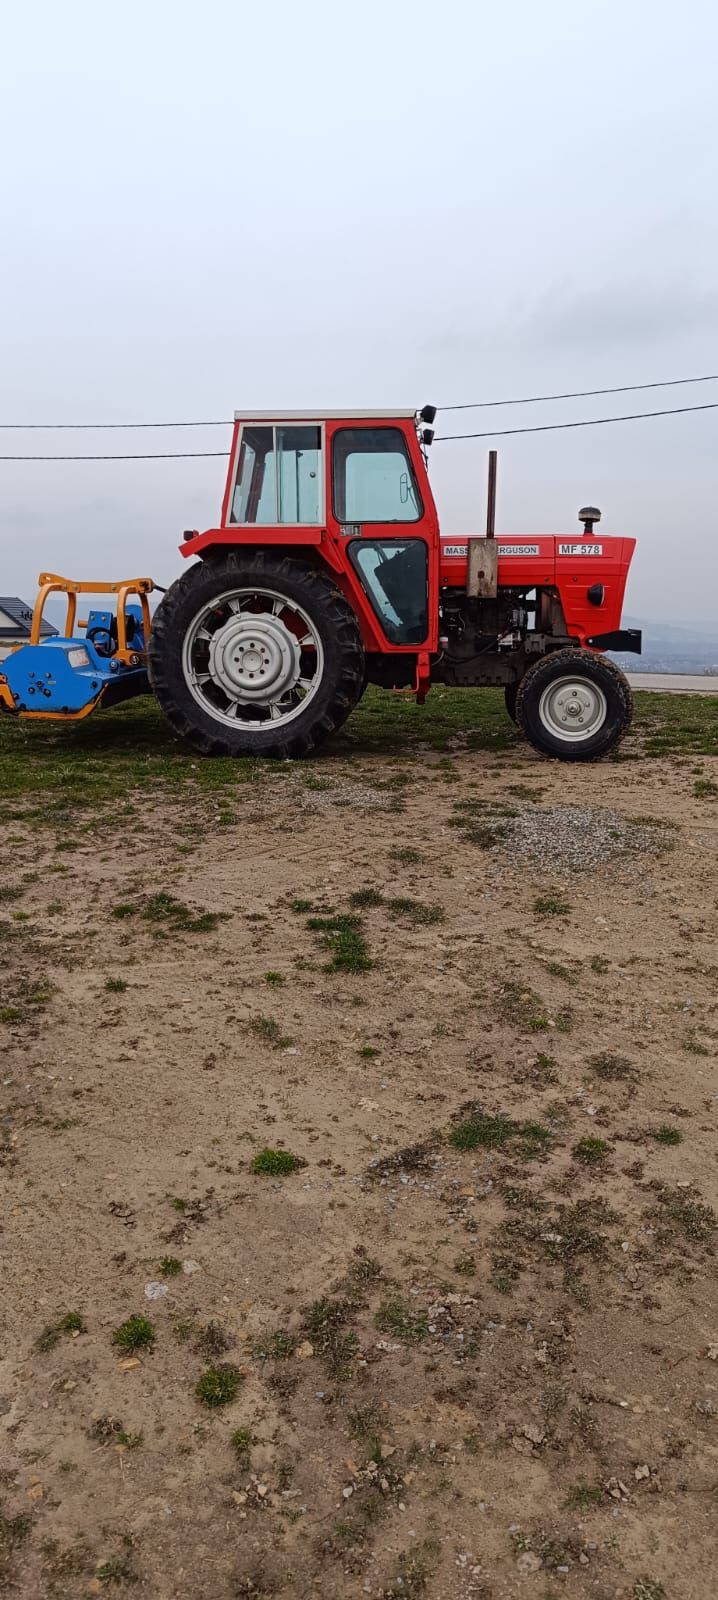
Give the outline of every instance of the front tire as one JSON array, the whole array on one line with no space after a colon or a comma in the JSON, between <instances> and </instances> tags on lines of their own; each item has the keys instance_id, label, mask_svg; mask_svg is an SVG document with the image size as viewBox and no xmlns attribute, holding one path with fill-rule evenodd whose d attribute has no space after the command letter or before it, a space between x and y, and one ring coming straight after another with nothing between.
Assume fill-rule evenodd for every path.
<instances>
[{"instance_id":1,"label":"front tire","mask_svg":"<svg viewBox=\"0 0 718 1600\"><path fill-rule=\"evenodd\" d=\"M632 695L627 679L617 666L606 658L584 649L563 649L544 657L529 670L519 686L516 708L518 722L530 743L543 754L567 761L587 761L600 759L616 746L630 725L633 707Z\"/></svg>"},{"instance_id":2,"label":"front tire","mask_svg":"<svg viewBox=\"0 0 718 1600\"><path fill-rule=\"evenodd\" d=\"M169 588L154 616L149 651L149 682L162 708L177 731L205 755L295 758L309 754L342 724L358 700L364 681L364 652L356 616L327 573L284 556L239 549L194 565Z\"/></svg>"}]
</instances>

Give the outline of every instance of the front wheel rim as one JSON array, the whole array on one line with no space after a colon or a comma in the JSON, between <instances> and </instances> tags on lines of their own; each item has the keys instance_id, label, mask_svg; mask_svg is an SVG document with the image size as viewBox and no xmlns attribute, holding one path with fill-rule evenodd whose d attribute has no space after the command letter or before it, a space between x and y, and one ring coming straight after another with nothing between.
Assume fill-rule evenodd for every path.
<instances>
[{"instance_id":1,"label":"front wheel rim","mask_svg":"<svg viewBox=\"0 0 718 1600\"><path fill-rule=\"evenodd\" d=\"M182 654L182 670L188 689L205 714L228 727L255 732L278 729L296 719L316 695L324 674L324 651L318 630L304 609L281 592L270 589L245 587L227 590L202 606L186 631Z\"/></svg>"},{"instance_id":2,"label":"front wheel rim","mask_svg":"<svg viewBox=\"0 0 718 1600\"><path fill-rule=\"evenodd\" d=\"M555 738L568 743L578 743L587 741L603 727L608 714L608 704L605 693L598 684L589 679L568 675L555 680L544 689L539 702L539 717L544 728Z\"/></svg>"}]
</instances>

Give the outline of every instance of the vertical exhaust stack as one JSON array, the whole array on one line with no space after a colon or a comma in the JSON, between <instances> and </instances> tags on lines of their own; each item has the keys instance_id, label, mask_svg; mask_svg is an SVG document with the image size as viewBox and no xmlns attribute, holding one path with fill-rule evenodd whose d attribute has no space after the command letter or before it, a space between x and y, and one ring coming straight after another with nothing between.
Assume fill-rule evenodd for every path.
<instances>
[{"instance_id":1,"label":"vertical exhaust stack","mask_svg":"<svg viewBox=\"0 0 718 1600\"><path fill-rule=\"evenodd\" d=\"M467 594L471 599L496 599L498 586L498 548L495 536L496 487L497 479L497 450L489 450L488 467L486 537L470 539L468 549Z\"/></svg>"}]
</instances>

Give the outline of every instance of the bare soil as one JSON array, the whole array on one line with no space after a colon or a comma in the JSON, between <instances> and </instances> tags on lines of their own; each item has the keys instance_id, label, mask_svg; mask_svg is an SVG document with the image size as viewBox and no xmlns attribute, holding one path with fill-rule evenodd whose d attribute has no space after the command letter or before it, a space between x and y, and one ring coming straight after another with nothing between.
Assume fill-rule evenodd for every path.
<instances>
[{"instance_id":1,"label":"bare soil","mask_svg":"<svg viewBox=\"0 0 718 1600\"><path fill-rule=\"evenodd\" d=\"M96 812L42 819L19 804L4 829L2 882L1 1110L0 1591L33 1599L131 1591L159 1600L366 1596L475 1600L713 1600L718 1474L718 1316L716 1301L717 952L718 757L641 757L575 769L541 760L524 747L472 751L459 736L445 753L342 752L310 766L268 768L221 799L186 785ZM616 853L589 850L579 870L555 847L566 807L572 836L603 807ZM153 1343L133 1349L112 1340L130 1316L150 1319ZM265 1149L301 1159L287 1174L251 1170ZM212 1367L211 1393L229 1403L206 1406L195 1387Z\"/></svg>"}]
</instances>

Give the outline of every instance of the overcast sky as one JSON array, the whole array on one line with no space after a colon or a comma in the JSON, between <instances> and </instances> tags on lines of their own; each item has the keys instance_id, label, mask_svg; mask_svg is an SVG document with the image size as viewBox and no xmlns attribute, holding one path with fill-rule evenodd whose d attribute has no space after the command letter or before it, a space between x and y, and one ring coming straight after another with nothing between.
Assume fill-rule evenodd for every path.
<instances>
[{"instance_id":1,"label":"overcast sky","mask_svg":"<svg viewBox=\"0 0 718 1600\"><path fill-rule=\"evenodd\" d=\"M718 371L716 8L712 1L508 0L490 6L473 0L273 1L104 0L106 4L5 0L1 60L0 422L109 421L230 417L234 409L421 405L641 382ZM717 411L618 426L500 439L498 531L574 531L578 506L593 501L604 511L603 531L639 536L627 609L646 618L710 620L718 590ZM148 572L163 584L178 573L181 529L213 525L219 512L225 463L219 460L0 464L0 591L32 597L40 568L99 579ZM439 418L439 431L510 426L718 400L718 384ZM483 527L487 440L434 446L432 478L444 529L451 534ZM208 429L150 433L0 433L0 450L225 449L229 433Z\"/></svg>"}]
</instances>

